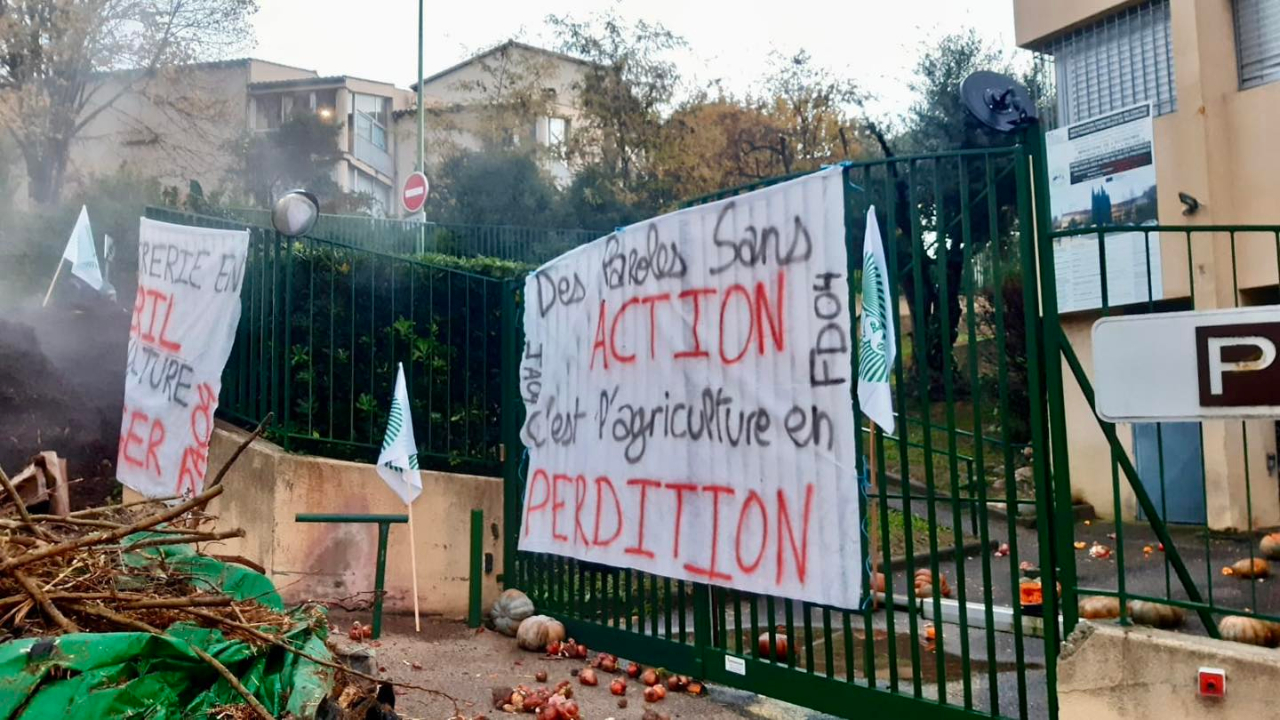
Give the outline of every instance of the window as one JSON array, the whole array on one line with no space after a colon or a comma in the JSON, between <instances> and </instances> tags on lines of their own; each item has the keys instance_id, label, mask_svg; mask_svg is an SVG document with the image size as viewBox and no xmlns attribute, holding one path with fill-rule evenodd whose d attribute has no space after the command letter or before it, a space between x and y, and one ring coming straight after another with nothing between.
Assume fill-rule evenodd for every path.
<instances>
[{"instance_id":1,"label":"window","mask_svg":"<svg viewBox=\"0 0 1280 720\"><path fill-rule=\"evenodd\" d=\"M547 131L546 133L545 144L550 147L555 148L562 147L565 143L567 139L568 129L568 119L560 117L549 117L545 119Z\"/></svg>"},{"instance_id":2,"label":"window","mask_svg":"<svg viewBox=\"0 0 1280 720\"><path fill-rule=\"evenodd\" d=\"M1129 8L1090 25L1055 38L1039 49L1054 58L1059 126L1089 119L1123 107L1149 101L1153 103L1156 115L1171 113L1177 110L1174 66L1171 37L1169 0L1154 0ZM1255 0L1274 4L1278 0Z\"/></svg>"},{"instance_id":3,"label":"window","mask_svg":"<svg viewBox=\"0 0 1280 720\"><path fill-rule=\"evenodd\" d=\"M1236 45L1239 69L1239 82L1241 89L1245 89L1280 80L1280 0L1233 0Z\"/></svg>"},{"instance_id":4,"label":"window","mask_svg":"<svg viewBox=\"0 0 1280 720\"><path fill-rule=\"evenodd\" d=\"M382 150L387 150L387 123L389 114L387 110L388 99L369 95L353 94L354 102L355 130L358 137L362 138Z\"/></svg>"},{"instance_id":5,"label":"window","mask_svg":"<svg viewBox=\"0 0 1280 720\"><path fill-rule=\"evenodd\" d=\"M373 214L377 217L385 217L389 212L391 205L391 188L356 168L350 168L351 185L350 191L355 193L371 195L374 201Z\"/></svg>"}]
</instances>

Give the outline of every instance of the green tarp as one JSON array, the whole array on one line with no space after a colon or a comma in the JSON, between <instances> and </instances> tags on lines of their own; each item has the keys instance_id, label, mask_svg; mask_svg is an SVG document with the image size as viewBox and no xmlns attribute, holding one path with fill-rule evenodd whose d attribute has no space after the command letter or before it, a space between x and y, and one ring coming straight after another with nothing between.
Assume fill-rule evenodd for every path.
<instances>
[{"instance_id":1,"label":"green tarp","mask_svg":"<svg viewBox=\"0 0 1280 720\"><path fill-rule=\"evenodd\" d=\"M221 631L180 623L168 628L166 638L139 632L69 634L45 639L22 639L0 644L0 720L51 720L57 718L129 720L133 719L166 720L207 717L211 707L244 703L239 694L209 665L191 650L196 645L223 664L277 717L310 718L333 683L332 670L278 647L228 639ZM253 599L277 611L284 607L269 578L245 568L196 555L188 546L170 546L129 552L125 563L132 567L151 566L156 573L180 573L191 577L197 590L226 593L240 600ZM328 628L324 615L297 611L294 628L283 640L314 657L332 660L324 641ZM141 533L134 542L148 537Z\"/></svg>"}]
</instances>

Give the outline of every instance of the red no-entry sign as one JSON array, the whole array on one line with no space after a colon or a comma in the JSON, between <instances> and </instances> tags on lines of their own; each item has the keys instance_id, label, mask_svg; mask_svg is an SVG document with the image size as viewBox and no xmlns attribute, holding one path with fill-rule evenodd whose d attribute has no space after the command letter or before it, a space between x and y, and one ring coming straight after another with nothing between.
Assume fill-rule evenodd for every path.
<instances>
[{"instance_id":1,"label":"red no-entry sign","mask_svg":"<svg viewBox=\"0 0 1280 720\"><path fill-rule=\"evenodd\" d=\"M429 190L429 184L425 175L420 172L414 172L407 177L403 186L402 195L402 204L405 210L411 214L420 212L425 204Z\"/></svg>"}]
</instances>

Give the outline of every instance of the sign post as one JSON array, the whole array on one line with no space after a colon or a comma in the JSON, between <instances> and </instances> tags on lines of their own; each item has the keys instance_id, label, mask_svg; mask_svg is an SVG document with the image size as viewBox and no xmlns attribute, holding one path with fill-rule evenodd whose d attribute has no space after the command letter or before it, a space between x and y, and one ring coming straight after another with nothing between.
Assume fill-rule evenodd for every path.
<instances>
[{"instance_id":1,"label":"sign post","mask_svg":"<svg viewBox=\"0 0 1280 720\"><path fill-rule=\"evenodd\" d=\"M422 211L429 193L429 183L425 175L421 172L414 172L407 177L403 185L401 199L404 210L411 215Z\"/></svg>"}]
</instances>

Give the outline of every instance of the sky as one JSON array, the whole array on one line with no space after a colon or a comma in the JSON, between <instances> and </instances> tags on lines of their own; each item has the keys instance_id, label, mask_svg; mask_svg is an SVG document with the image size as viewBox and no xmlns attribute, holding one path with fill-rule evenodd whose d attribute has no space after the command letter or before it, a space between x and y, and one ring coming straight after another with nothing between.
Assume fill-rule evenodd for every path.
<instances>
[{"instance_id":1,"label":"sky","mask_svg":"<svg viewBox=\"0 0 1280 720\"><path fill-rule=\"evenodd\" d=\"M544 5L508 0L426 0L425 75L432 74L498 42L513 38L551 48L556 44L543 23L549 11L580 20L612 4L624 18L659 22L688 41L689 49L674 56L686 81L703 85L717 79L729 90L740 93L750 90L767 70L771 51L787 54L806 48L820 65L850 76L878 98L872 109L888 113L911 99L904 85L919 53L933 38L968 25L1005 47L1013 48L1012 0L796 0L777 4L746 0L562 0ZM262 0L254 22L257 44L249 55L318 71L323 75L347 75L392 82L405 88L417 78L417 4L415 0Z\"/></svg>"}]
</instances>

